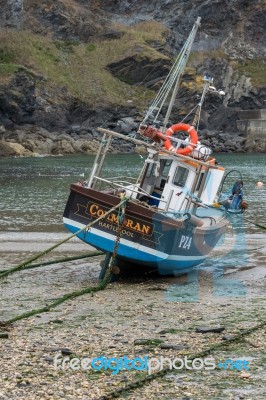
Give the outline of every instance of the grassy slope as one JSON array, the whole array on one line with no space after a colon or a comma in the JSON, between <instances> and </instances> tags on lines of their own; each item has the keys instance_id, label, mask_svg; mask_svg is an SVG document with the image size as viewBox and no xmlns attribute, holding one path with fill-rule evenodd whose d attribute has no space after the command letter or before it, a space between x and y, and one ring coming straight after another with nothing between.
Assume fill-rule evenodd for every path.
<instances>
[{"instance_id":1,"label":"grassy slope","mask_svg":"<svg viewBox=\"0 0 266 400\"><path fill-rule=\"evenodd\" d=\"M151 59L163 56L147 44L151 40L164 41L164 30L161 25L155 22L145 22L131 28L120 26L115 28L125 32L120 39L107 40L88 44L71 42L55 41L48 37L39 36L28 31L8 31L0 33L0 82L6 82L17 69L22 66L46 78L46 84L51 87L65 87L71 95L89 103L98 104L124 104L126 100L131 100L135 103L142 100L146 102L151 97L151 92L140 87L128 85L113 77L105 67L109 64L135 52L145 55L149 54Z\"/></svg>"},{"instance_id":2,"label":"grassy slope","mask_svg":"<svg viewBox=\"0 0 266 400\"><path fill-rule=\"evenodd\" d=\"M149 42L154 41L165 42L165 30L162 25L154 21L149 21L130 27L126 27L122 25L116 25L115 29L123 32L122 38L86 44L80 43L57 41L50 38L34 34L29 31L0 31L0 83L7 82L15 71L21 66L39 75L44 76L46 80L42 85L55 89L65 87L70 95L93 105L124 105L127 100L131 100L133 104L140 106L145 105L153 97L154 93L139 86L133 86L122 82L111 75L105 67L110 63L121 59L132 54L149 55L150 60L164 57L150 46ZM239 73L250 77L254 86L259 87L265 85L266 75L265 65L262 60L249 60L242 63L232 62L233 69ZM199 52L192 54L190 65L195 66L203 62L207 58L224 58L223 50L215 50L207 53ZM201 78L196 76L194 82L187 85L201 85Z\"/></svg>"}]
</instances>

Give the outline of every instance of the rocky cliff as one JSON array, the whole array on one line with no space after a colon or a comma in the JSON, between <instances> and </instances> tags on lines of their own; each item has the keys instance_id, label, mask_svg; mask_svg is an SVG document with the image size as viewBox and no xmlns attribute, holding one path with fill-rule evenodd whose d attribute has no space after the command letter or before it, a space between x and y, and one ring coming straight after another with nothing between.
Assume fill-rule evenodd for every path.
<instances>
[{"instance_id":1,"label":"rocky cliff","mask_svg":"<svg viewBox=\"0 0 266 400\"><path fill-rule=\"evenodd\" d=\"M148 0L139 1L95 0L89 2L81 0L63 0L39 2L35 0L0 0L0 126L0 155L7 155L45 153L51 154L95 151L97 137L96 126L105 126L126 134L135 130L145 110L171 65L173 55L179 51L198 15L202 21L180 92L179 112L183 113L182 104L189 108L196 104L204 73L208 72L215 78L215 86L224 90L226 94L223 99L213 95L208 96L200 124L201 139L218 151L266 151L266 140L247 141L246 133L238 131L239 111L265 108L266 92L265 49L266 0ZM119 142L114 145L113 151L132 151L132 146L123 147Z\"/></svg>"}]
</instances>

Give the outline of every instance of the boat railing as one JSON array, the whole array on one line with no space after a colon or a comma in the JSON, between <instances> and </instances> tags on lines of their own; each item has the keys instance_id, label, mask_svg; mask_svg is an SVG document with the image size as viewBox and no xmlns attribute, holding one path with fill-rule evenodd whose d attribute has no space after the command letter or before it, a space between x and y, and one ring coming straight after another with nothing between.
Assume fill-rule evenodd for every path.
<instances>
[{"instance_id":1,"label":"boat railing","mask_svg":"<svg viewBox=\"0 0 266 400\"><path fill-rule=\"evenodd\" d=\"M158 197L153 196L147 192L142 188L139 187L138 184L133 184L129 182L127 182L128 186L124 185L120 182L119 183L102 178L98 177L99 176L94 176L95 181L98 181L106 183L117 187L126 191L127 190L136 193L140 195L148 196L150 199L154 199L158 201ZM168 202L161 199L160 200L161 202L166 203ZM133 188L136 187L136 190Z\"/></svg>"},{"instance_id":2,"label":"boat railing","mask_svg":"<svg viewBox=\"0 0 266 400\"><path fill-rule=\"evenodd\" d=\"M129 183L131 184L136 181L137 178L136 177L132 177L121 175L123 176L118 176L110 178L107 178L111 181L122 180L120 179L124 180L125 179L129 181L131 180L133 181Z\"/></svg>"},{"instance_id":3,"label":"boat railing","mask_svg":"<svg viewBox=\"0 0 266 400\"><path fill-rule=\"evenodd\" d=\"M211 164L207 161L203 161L199 159L194 158L190 155L185 156L180 154L176 152L169 151L158 146L150 143L148 143L143 140L132 138L111 130L103 128L97 128L97 131L105 134L108 135L126 140L138 145L144 146L148 148L152 148L153 150L167 154L172 158L175 159L191 161L195 161L200 165L207 167L208 168L217 169L220 168L216 165ZM188 144L187 141L186 144Z\"/></svg>"},{"instance_id":4,"label":"boat railing","mask_svg":"<svg viewBox=\"0 0 266 400\"><path fill-rule=\"evenodd\" d=\"M182 139L171 136L165 136L170 138L169 139L172 141L170 142L176 142L178 146L179 148L181 144L183 144L187 146L190 145L194 146L194 144L185 139Z\"/></svg>"},{"instance_id":5,"label":"boat railing","mask_svg":"<svg viewBox=\"0 0 266 400\"><path fill-rule=\"evenodd\" d=\"M115 181L117 180L111 180L112 184L113 183L124 185L128 185L131 186L135 187L134 186L138 187L138 184L134 184L136 183L121 180Z\"/></svg>"}]
</instances>

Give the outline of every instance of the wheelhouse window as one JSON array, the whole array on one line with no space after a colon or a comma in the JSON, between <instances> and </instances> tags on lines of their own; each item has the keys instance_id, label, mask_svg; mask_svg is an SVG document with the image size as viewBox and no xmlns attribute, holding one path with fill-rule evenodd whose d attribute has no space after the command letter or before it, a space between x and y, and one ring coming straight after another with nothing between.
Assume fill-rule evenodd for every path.
<instances>
[{"instance_id":1,"label":"wheelhouse window","mask_svg":"<svg viewBox=\"0 0 266 400\"><path fill-rule=\"evenodd\" d=\"M189 172L190 171L186 168L182 167L177 167L173 181L173 184L180 187L184 187L186 183Z\"/></svg>"}]
</instances>

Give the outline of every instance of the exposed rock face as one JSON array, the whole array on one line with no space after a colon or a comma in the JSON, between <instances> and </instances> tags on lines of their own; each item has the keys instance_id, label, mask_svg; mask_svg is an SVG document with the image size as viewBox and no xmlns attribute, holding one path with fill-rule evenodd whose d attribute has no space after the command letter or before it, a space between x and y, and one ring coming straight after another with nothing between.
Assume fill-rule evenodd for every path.
<instances>
[{"instance_id":1,"label":"exposed rock face","mask_svg":"<svg viewBox=\"0 0 266 400\"><path fill-rule=\"evenodd\" d=\"M1 26L10 27L17 27L15 28L21 27L21 26L23 22L23 0L0 0L0 9L1 11L0 16L0 20Z\"/></svg>"},{"instance_id":2,"label":"exposed rock face","mask_svg":"<svg viewBox=\"0 0 266 400\"><path fill-rule=\"evenodd\" d=\"M141 56L137 53L125 58L115 63L109 64L108 67L113 75L122 81L132 84L140 84L146 87L151 88L155 90L161 86L162 77L166 76L170 69L171 64L170 59L165 57L165 60L163 57L156 60L151 60L149 57Z\"/></svg>"},{"instance_id":3,"label":"exposed rock face","mask_svg":"<svg viewBox=\"0 0 266 400\"><path fill-rule=\"evenodd\" d=\"M44 34L51 33L55 38L65 40L78 40L87 41L93 37L97 37L104 36L109 34L112 35L112 31L108 26L108 24L102 14L100 9L94 7L94 1L87 2L83 1L75 1L68 3L62 0L52 1L54 0L49 0L44 2L29 2L27 9L27 22L25 21L34 32Z\"/></svg>"},{"instance_id":4,"label":"exposed rock face","mask_svg":"<svg viewBox=\"0 0 266 400\"><path fill-rule=\"evenodd\" d=\"M20 124L27 123L31 122L31 118L35 110L35 79L30 75L23 71L16 73L10 83L6 86L0 87L0 123L6 123L8 118L10 124L15 123Z\"/></svg>"},{"instance_id":5,"label":"exposed rock face","mask_svg":"<svg viewBox=\"0 0 266 400\"><path fill-rule=\"evenodd\" d=\"M117 27L118 22L130 27L134 23L149 20L158 21L169 29L165 45L151 40L148 44L152 50L151 54L145 54L140 45L133 48L121 58L109 63L106 67L111 74L128 86L128 90L134 85L150 89L157 90L170 68L172 55L179 51L198 15L203 21L193 48L194 54L191 60L193 75L185 74L185 85L181 87L179 92L181 100L178 104L179 108L185 103L187 111L196 103L199 92L195 82L195 78L208 72L215 77L215 86L224 90L226 94L223 98L210 94L207 99L206 110L202 114L199 127L202 140L216 151L265 151L265 143L246 140L246 135L239 131L237 125L239 110L261 109L265 107L266 95L266 84L256 83L256 71L251 70L258 64L265 67L266 47L266 5L264 0L163 0L124 1L112 0L93 0L89 2L81 0L57 1L49 0L42 2L30 0L24 2L19 0L0 0L1 13L0 18L1 27L26 28L41 35L48 35L55 40L89 43L97 42L97 46L101 46L101 42L106 40L111 41L124 35ZM45 153L51 154L95 151L95 147L98 135L95 129L100 125L126 134L136 131L138 124L141 120L140 110L130 105L116 108L104 104L100 107L88 104L78 98L73 98L62 85L55 88L51 83L44 84L47 78L30 70L30 65L17 69L9 80L0 84L0 123L7 131L0 133L2 144L1 155ZM113 150L132 151L132 146L122 146L116 141ZM241 66L236 74L235 65ZM182 117L185 111L181 108ZM156 48L157 55L153 56Z\"/></svg>"},{"instance_id":6,"label":"exposed rock face","mask_svg":"<svg viewBox=\"0 0 266 400\"><path fill-rule=\"evenodd\" d=\"M114 20L119 20L126 24L130 24L148 19L154 19L163 22L166 26L170 28L172 44L177 51L183 43L183 39L187 36L196 17L200 16L202 20L202 26L199 38L196 43L195 48L202 50L208 50L222 46L226 47L231 56L239 58L241 52L244 59L250 51L253 57L257 55L264 57L266 49L264 44L266 38L265 27L265 3L261 0L254 0L251 2L248 0L200 0L192 1L182 0L178 1L174 0L160 1L161 0L127 1L100 0L101 8L102 9L112 14ZM235 55L231 52L235 48Z\"/></svg>"}]
</instances>

